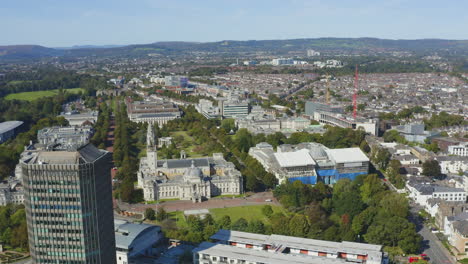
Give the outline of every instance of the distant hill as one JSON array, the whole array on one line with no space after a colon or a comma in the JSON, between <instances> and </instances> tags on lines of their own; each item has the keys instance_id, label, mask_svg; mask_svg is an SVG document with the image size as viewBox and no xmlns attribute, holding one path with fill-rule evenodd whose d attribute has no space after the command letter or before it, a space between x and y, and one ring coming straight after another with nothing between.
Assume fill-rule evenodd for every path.
<instances>
[{"instance_id":1,"label":"distant hill","mask_svg":"<svg viewBox=\"0 0 468 264\"><path fill-rule=\"evenodd\" d=\"M0 59L5 60L28 59L40 58L43 57L62 56L63 52L59 50L45 47L37 45L14 45L10 46L0 46Z\"/></svg>"},{"instance_id":2,"label":"distant hill","mask_svg":"<svg viewBox=\"0 0 468 264\"><path fill-rule=\"evenodd\" d=\"M123 47L127 45L75 45L71 47L55 47L55 49L67 50L78 49L93 49L108 48L112 48Z\"/></svg>"},{"instance_id":3,"label":"distant hill","mask_svg":"<svg viewBox=\"0 0 468 264\"><path fill-rule=\"evenodd\" d=\"M315 49L319 51L346 52L374 53L397 51L409 51L420 55L424 54L437 53L441 55L468 56L468 40L421 39L417 40L397 40L370 38L316 38L314 39L263 40L234 41L228 40L216 42L158 42L154 43L123 46L114 45L100 46L89 45L85 46L74 46L70 48L49 48L33 45L0 46L0 59L23 59L55 56L78 57L90 56L105 57L138 57L150 54L159 54L167 56L176 55L183 55L192 52L208 52L239 55L260 52L277 55L291 52L304 51L308 49Z\"/></svg>"}]
</instances>

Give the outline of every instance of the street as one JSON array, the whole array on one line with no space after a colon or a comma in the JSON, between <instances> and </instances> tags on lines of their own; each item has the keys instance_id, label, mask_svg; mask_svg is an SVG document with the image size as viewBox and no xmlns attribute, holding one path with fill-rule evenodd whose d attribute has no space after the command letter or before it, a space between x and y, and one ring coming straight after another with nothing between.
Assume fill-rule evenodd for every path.
<instances>
[{"instance_id":1,"label":"street","mask_svg":"<svg viewBox=\"0 0 468 264\"><path fill-rule=\"evenodd\" d=\"M422 223L421 219L418 215L419 209L423 209L418 206L410 203L411 208L410 213L410 219L416 226L417 231L423 238L423 253L427 255L430 259L430 263L437 264L442 264L446 263L455 264L456 262L453 257L443 245L439 240L436 235L432 233L430 229Z\"/></svg>"}]
</instances>

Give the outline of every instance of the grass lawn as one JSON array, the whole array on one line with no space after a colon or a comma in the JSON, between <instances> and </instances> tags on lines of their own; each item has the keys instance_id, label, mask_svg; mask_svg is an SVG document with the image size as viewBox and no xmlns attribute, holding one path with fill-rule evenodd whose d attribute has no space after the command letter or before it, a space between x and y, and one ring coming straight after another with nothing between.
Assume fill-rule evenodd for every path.
<instances>
[{"instance_id":1,"label":"grass lawn","mask_svg":"<svg viewBox=\"0 0 468 264\"><path fill-rule=\"evenodd\" d=\"M55 90L40 91L30 92L26 92L10 94L5 97L6 100L15 100L33 101L40 98L44 97L48 97L57 95L59 90L55 88ZM64 91L76 94L80 92L85 92L85 90L81 88L75 88L71 89L64 89Z\"/></svg>"},{"instance_id":2,"label":"grass lawn","mask_svg":"<svg viewBox=\"0 0 468 264\"><path fill-rule=\"evenodd\" d=\"M249 221L252 220L260 220L265 223L269 223L269 219L262 214L261 210L264 205L253 205L249 206L244 206L236 207L222 208L208 209L215 220L219 220L221 218L225 215L229 215L231 219L231 222L234 222L240 218L243 218ZM279 206L271 205L274 213L281 212L286 212L283 208Z\"/></svg>"},{"instance_id":3,"label":"grass lawn","mask_svg":"<svg viewBox=\"0 0 468 264\"><path fill-rule=\"evenodd\" d=\"M174 220L176 223L177 227L181 228L185 228L188 227L187 223L184 216L183 211L175 211L173 212L169 212L168 214L170 219ZM147 221L153 224L160 225L162 224L159 221L155 220L153 221Z\"/></svg>"},{"instance_id":4,"label":"grass lawn","mask_svg":"<svg viewBox=\"0 0 468 264\"><path fill-rule=\"evenodd\" d=\"M183 148L185 151L188 157L192 158L203 157L203 155L197 153L192 150L196 147L193 137L189 136L186 131L177 131L175 132L171 132L170 135L173 139L178 136L182 136L186 142L190 142L191 144L189 147L185 148Z\"/></svg>"}]
</instances>

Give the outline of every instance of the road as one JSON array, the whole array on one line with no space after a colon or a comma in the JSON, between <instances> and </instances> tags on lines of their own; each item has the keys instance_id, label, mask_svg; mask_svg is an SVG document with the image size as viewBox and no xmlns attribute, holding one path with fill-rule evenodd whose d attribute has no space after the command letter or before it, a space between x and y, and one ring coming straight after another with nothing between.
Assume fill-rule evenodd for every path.
<instances>
[{"instance_id":1,"label":"road","mask_svg":"<svg viewBox=\"0 0 468 264\"><path fill-rule=\"evenodd\" d=\"M439 264L455 264L456 262L453 257L443 245L440 241L435 234L432 233L428 227L423 224L418 214L418 213L421 208L415 204L411 204L410 216L410 220L415 224L419 234L423 237L423 253L427 255L430 259L430 263Z\"/></svg>"}]
</instances>

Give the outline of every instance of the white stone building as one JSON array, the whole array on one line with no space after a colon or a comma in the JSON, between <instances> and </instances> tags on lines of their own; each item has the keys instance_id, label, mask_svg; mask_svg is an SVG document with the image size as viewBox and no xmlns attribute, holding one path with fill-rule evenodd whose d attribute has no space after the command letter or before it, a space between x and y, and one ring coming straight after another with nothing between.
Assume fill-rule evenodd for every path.
<instances>
[{"instance_id":1,"label":"white stone building","mask_svg":"<svg viewBox=\"0 0 468 264\"><path fill-rule=\"evenodd\" d=\"M149 125L147 136L147 156L141 158L139 170L137 174L138 180L138 188L143 188L144 200L149 201L164 199L173 199L190 200L197 202L219 195L237 195L243 193L243 180L241 174L235 167L233 163L226 161L221 153L216 153L211 157L188 159L184 155L179 159L172 159L158 160L155 144L154 133L151 125Z\"/></svg>"},{"instance_id":2,"label":"white stone building","mask_svg":"<svg viewBox=\"0 0 468 264\"><path fill-rule=\"evenodd\" d=\"M464 156L439 156L435 158L438 161L441 168L441 173L446 174L453 173L451 174L456 174L460 172L461 171L463 172L468 170L468 156L462 157Z\"/></svg>"}]
</instances>

